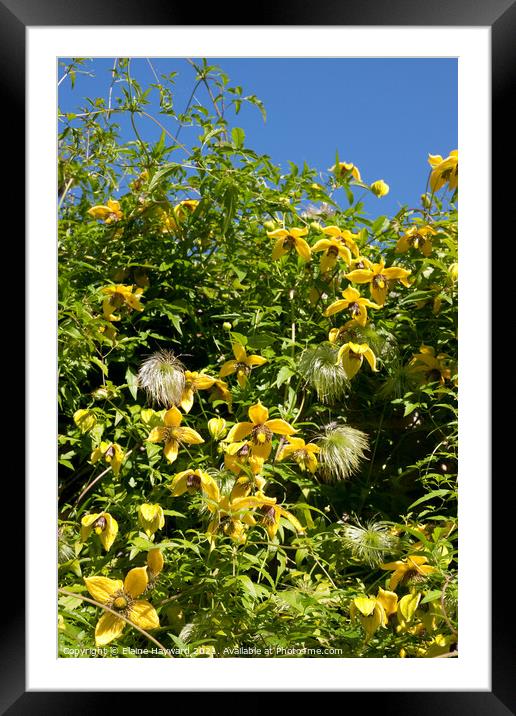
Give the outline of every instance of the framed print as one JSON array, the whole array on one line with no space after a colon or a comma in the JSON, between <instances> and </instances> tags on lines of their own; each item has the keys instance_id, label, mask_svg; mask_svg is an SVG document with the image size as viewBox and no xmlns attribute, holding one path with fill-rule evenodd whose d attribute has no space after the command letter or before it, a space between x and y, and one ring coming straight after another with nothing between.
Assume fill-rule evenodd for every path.
<instances>
[{"instance_id":1,"label":"framed print","mask_svg":"<svg viewBox=\"0 0 516 716\"><path fill-rule=\"evenodd\" d=\"M23 113L26 86L27 172L27 351L26 614L10 606L2 708L10 713L87 710L110 691L341 691L407 712L510 713L512 696L506 614L494 607L489 574L499 598L507 591L496 557L491 568L490 543L505 544L489 508L503 488L490 480L490 222L508 207L508 186L498 181L490 203L490 130L495 161L513 141L505 99L514 76L514 6L507 2L473 8L423 3L386 9L373 4L306 15L285 7L266 17L268 25L185 25L180 10L128 2L122 26L112 6L4 1L1 7L5 95L13 112ZM238 62L245 78L268 63L288 84L304 71L337 60L388 74L405 61L414 67L396 97L407 113L424 104L413 92L427 92L435 117L452 128L448 146L428 147L427 183L396 207L388 176L402 176L393 164L365 172L358 156L348 156L349 141L330 138L338 150L313 172L297 156L275 163L274 150L253 145L247 106L259 117L267 108L250 82L231 82ZM303 141L322 147L344 93L350 91L349 110L360 116L362 93L330 83L323 101L309 81L301 87L289 134L301 134L295 115L316 96L323 120ZM459 90L429 92L425 62L446 62ZM388 92L362 115L362 126L389 136ZM191 70L192 90L179 89L178 60ZM432 137L430 123L415 113L413 129ZM82 118L97 113L121 119L108 126ZM99 67L108 81L102 89L87 83ZM62 336L58 363L56 346L58 301ZM458 358L453 315L459 294ZM439 410L425 428L428 400ZM409 423L414 452L402 449ZM454 101L458 111L458 144L454 142ZM462 167L457 205L457 149ZM458 429L458 512L455 480ZM61 473L56 481L56 440ZM153 129L141 129L144 113Z\"/></svg>"}]
</instances>

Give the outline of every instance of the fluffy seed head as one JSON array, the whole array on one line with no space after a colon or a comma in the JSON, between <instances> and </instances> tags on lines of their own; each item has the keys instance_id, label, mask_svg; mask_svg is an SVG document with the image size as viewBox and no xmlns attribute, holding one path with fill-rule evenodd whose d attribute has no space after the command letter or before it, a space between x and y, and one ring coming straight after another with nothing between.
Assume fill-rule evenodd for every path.
<instances>
[{"instance_id":1,"label":"fluffy seed head","mask_svg":"<svg viewBox=\"0 0 516 716\"><path fill-rule=\"evenodd\" d=\"M346 425L333 422L326 426L323 433L314 441L319 445L320 449L318 456L319 465L318 472L322 479L329 482L334 481L344 480L356 473L364 456L365 451L369 449L368 437L366 433Z\"/></svg>"},{"instance_id":2,"label":"fluffy seed head","mask_svg":"<svg viewBox=\"0 0 516 716\"><path fill-rule=\"evenodd\" d=\"M371 520L362 525L358 520L355 524L348 523L343 525L342 530L342 540L344 547L350 551L353 557L363 563L373 567L377 567L385 560L387 556L394 553L398 549L399 543L399 538L391 532L390 526L384 522Z\"/></svg>"},{"instance_id":3,"label":"fluffy seed head","mask_svg":"<svg viewBox=\"0 0 516 716\"><path fill-rule=\"evenodd\" d=\"M168 408L180 404L185 384L184 366L175 356L172 351L161 350L148 357L142 364L138 373L138 385L146 391L149 400Z\"/></svg>"},{"instance_id":4,"label":"fluffy seed head","mask_svg":"<svg viewBox=\"0 0 516 716\"><path fill-rule=\"evenodd\" d=\"M333 404L343 398L349 383L342 364L337 361L338 348L329 343L323 343L318 346L306 349L300 358L299 370L309 385L316 391L318 399L325 404Z\"/></svg>"}]
</instances>

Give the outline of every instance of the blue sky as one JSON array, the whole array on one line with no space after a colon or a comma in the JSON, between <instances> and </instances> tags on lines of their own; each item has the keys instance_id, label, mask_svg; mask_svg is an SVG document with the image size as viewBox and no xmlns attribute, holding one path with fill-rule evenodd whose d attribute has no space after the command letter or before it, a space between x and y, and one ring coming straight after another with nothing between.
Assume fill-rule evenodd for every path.
<instances>
[{"instance_id":1,"label":"blue sky","mask_svg":"<svg viewBox=\"0 0 516 716\"><path fill-rule=\"evenodd\" d=\"M446 155L458 146L457 126L457 60L453 58L299 58L207 58L208 63L221 67L230 78L230 84L242 86L244 95L253 94L263 101L268 116L265 124L257 107L243 105L239 115L227 114L230 126L242 127L246 134L246 146L271 157L272 161L288 171L290 161L302 166L303 162L324 173L333 165L337 150L341 161L352 162L358 166L365 183L383 179L390 185L390 193L381 200L367 193L364 199L366 212L370 216L395 213L401 205L417 206L428 176L427 153ZM73 112L85 104L84 97L108 96L113 58L98 58L86 63L83 68L94 73L94 77L78 75L74 90L67 79L59 87L59 104L62 111ZM184 111L195 81L195 71L184 58L150 58L156 74L178 72L175 83L174 101L176 112ZM156 79L145 57L131 60L131 74L145 88ZM138 128L145 140L158 141L160 132L151 122L139 119ZM201 132L183 128L179 140L188 144ZM129 121L121 121L124 139L134 139ZM206 90L200 86L195 97L202 103L209 103ZM160 119L174 135L178 126L164 116ZM348 202L342 192L334 197L346 207Z\"/></svg>"}]
</instances>

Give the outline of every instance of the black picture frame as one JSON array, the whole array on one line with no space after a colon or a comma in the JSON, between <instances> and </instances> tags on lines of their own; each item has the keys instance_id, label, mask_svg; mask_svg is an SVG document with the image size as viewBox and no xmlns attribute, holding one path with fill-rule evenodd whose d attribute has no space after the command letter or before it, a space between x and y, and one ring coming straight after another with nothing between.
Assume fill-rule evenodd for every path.
<instances>
[{"instance_id":1,"label":"black picture frame","mask_svg":"<svg viewBox=\"0 0 516 716\"><path fill-rule=\"evenodd\" d=\"M510 95L514 93L516 61L516 5L513 0L491 0L484 2L468 0L367 0L357 2L323 0L314 5L306 3L263 3L257 7L251 25L490 26L492 42L492 151L494 188L492 195L493 235L507 235L506 216L513 204L514 178L504 181L503 170L514 147L514 116L509 110ZM10 141L17 149L17 161L10 164L8 177L3 171L4 200L19 207L21 189L25 182L22 149L25 144L25 28L34 26L157 25L191 26L191 5L158 0L89 0L79 3L68 0L0 0L0 87L4 105L10 107L6 130ZM381 714L453 715L457 714L503 716L514 713L514 662L512 658L513 608L511 602L501 599L500 607L492 609L492 691L447 692L346 692L342 707L378 708ZM1 669L0 712L14 716L30 714L82 714L98 708L98 702L119 698L119 694L87 692L25 692L25 617L22 599L13 602L9 586L4 614L0 663ZM493 592L508 599L507 588L508 543L503 533L509 519L493 519ZM203 25L246 24L220 21L242 17L226 3L222 13L219 3L203 9ZM511 469L506 480L493 479L493 515L509 516L507 504ZM20 479L10 483L19 494L12 498L18 504L24 504L24 486ZM146 696L130 692L133 709ZM21 594L22 574L17 574L16 591ZM23 539L20 534L17 551L23 554Z\"/></svg>"}]
</instances>

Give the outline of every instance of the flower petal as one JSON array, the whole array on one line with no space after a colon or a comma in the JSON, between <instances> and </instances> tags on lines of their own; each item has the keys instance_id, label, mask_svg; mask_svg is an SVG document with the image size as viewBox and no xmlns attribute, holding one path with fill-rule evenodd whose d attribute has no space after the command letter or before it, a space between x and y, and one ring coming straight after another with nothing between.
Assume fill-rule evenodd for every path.
<instances>
[{"instance_id":1,"label":"flower petal","mask_svg":"<svg viewBox=\"0 0 516 716\"><path fill-rule=\"evenodd\" d=\"M136 600L131 606L128 617L135 625L146 631L160 627L158 614L155 609L148 601L142 600Z\"/></svg>"},{"instance_id":2,"label":"flower petal","mask_svg":"<svg viewBox=\"0 0 516 716\"><path fill-rule=\"evenodd\" d=\"M205 442L201 435L197 432L191 428L187 427L180 428L180 433L179 437L181 441L190 444L200 444Z\"/></svg>"},{"instance_id":3,"label":"flower petal","mask_svg":"<svg viewBox=\"0 0 516 716\"><path fill-rule=\"evenodd\" d=\"M135 598L141 595L145 590L148 584L148 576L146 567L138 567L130 570L126 576L124 583L124 590L130 597Z\"/></svg>"},{"instance_id":4,"label":"flower petal","mask_svg":"<svg viewBox=\"0 0 516 716\"><path fill-rule=\"evenodd\" d=\"M277 260L287 253L289 251L284 246L284 238L280 238L275 242L272 253L272 259Z\"/></svg>"},{"instance_id":5,"label":"flower petal","mask_svg":"<svg viewBox=\"0 0 516 716\"><path fill-rule=\"evenodd\" d=\"M103 515L106 521L106 526L104 530L100 532L99 537L102 544L105 550L108 551L112 545L115 539L118 532L118 524L116 520L108 513L104 513Z\"/></svg>"},{"instance_id":6,"label":"flower petal","mask_svg":"<svg viewBox=\"0 0 516 716\"><path fill-rule=\"evenodd\" d=\"M274 419L270 420L266 420L265 425L274 433L284 435L291 435L297 432L290 424L285 421L281 419Z\"/></svg>"},{"instance_id":7,"label":"flower petal","mask_svg":"<svg viewBox=\"0 0 516 716\"><path fill-rule=\"evenodd\" d=\"M194 399L194 393L193 388L189 387L184 389L182 395L180 405L182 409L186 412L190 411L193 405Z\"/></svg>"},{"instance_id":8,"label":"flower petal","mask_svg":"<svg viewBox=\"0 0 516 716\"><path fill-rule=\"evenodd\" d=\"M97 623L95 631L95 640L96 646L104 646L121 635L125 625L125 621L110 612L107 612L102 615Z\"/></svg>"},{"instance_id":9,"label":"flower petal","mask_svg":"<svg viewBox=\"0 0 516 716\"><path fill-rule=\"evenodd\" d=\"M249 356L248 356L246 361L247 365L252 366L260 366L266 363L267 359L261 356L254 354Z\"/></svg>"},{"instance_id":10,"label":"flower petal","mask_svg":"<svg viewBox=\"0 0 516 716\"><path fill-rule=\"evenodd\" d=\"M165 444L164 449L164 453L166 457L172 464L177 458L179 447L178 440L172 439Z\"/></svg>"},{"instance_id":11,"label":"flower petal","mask_svg":"<svg viewBox=\"0 0 516 716\"><path fill-rule=\"evenodd\" d=\"M232 349L237 362L241 363L246 362L247 355L244 347L236 342L232 344Z\"/></svg>"},{"instance_id":12,"label":"flower petal","mask_svg":"<svg viewBox=\"0 0 516 716\"><path fill-rule=\"evenodd\" d=\"M347 274L345 274L345 278L354 283L358 283L358 284L371 282L374 276L373 271L365 269L357 269Z\"/></svg>"},{"instance_id":13,"label":"flower petal","mask_svg":"<svg viewBox=\"0 0 516 716\"><path fill-rule=\"evenodd\" d=\"M160 442L164 439L165 429L161 426L152 428L147 438L147 442L154 442L152 443Z\"/></svg>"},{"instance_id":14,"label":"flower petal","mask_svg":"<svg viewBox=\"0 0 516 716\"><path fill-rule=\"evenodd\" d=\"M235 372L236 371L237 361L235 360L229 360L223 364L220 370L219 377L225 377Z\"/></svg>"},{"instance_id":15,"label":"flower petal","mask_svg":"<svg viewBox=\"0 0 516 716\"><path fill-rule=\"evenodd\" d=\"M107 603L115 593L123 589L123 582L120 580L116 580L105 577L97 576L84 578L84 580L88 591L93 599L103 604Z\"/></svg>"},{"instance_id":16,"label":"flower petal","mask_svg":"<svg viewBox=\"0 0 516 716\"><path fill-rule=\"evenodd\" d=\"M265 423L268 419L269 413L268 409L260 403L257 403L249 408L248 414L251 421L255 424L261 424Z\"/></svg>"},{"instance_id":17,"label":"flower petal","mask_svg":"<svg viewBox=\"0 0 516 716\"><path fill-rule=\"evenodd\" d=\"M298 254L306 261L310 261L311 257L311 250L309 245L304 239L296 237L295 240L295 248Z\"/></svg>"},{"instance_id":18,"label":"flower petal","mask_svg":"<svg viewBox=\"0 0 516 716\"><path fill-rule=\"evenodd\" d=\"M164 424L169 427L178 427L180 424L182 419L182 415L180 411L174 406L165 412L164 419Z\"/></svg>"},{"instance_id":19,"label":"flower petal","mask_svg":"<svg viewBox=\"0 0 516 716\"><path fill-rule=\"evenodd\" d=\"M328 317L334 314L346 309L349 305L349 300L338 300L334 302L334 303L327 307L324 313L324 316Z\"/></svg>"},{"instance_id":20,"label":"flower petal","mask_svg":"<svg viewBox=\"0 0 516 716\"><path fill-rule=\"evenodd\" d=\"M250 422L241 422L233 426L226 437L226 441L232 443L241 441L245 437L253 430L254 424Z\"/></svg>"}]
</instances>

